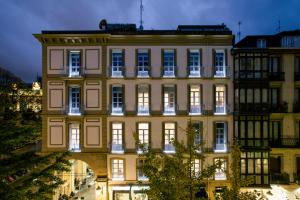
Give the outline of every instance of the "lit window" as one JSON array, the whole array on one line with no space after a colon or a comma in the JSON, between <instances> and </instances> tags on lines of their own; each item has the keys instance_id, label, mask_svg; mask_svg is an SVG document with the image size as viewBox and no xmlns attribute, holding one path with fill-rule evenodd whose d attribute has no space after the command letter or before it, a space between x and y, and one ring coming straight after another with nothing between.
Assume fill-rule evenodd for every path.
<instances>
[{"instance_id":1,"label":"lit window","mask_svg":"<svg viewBox=\"0 0 300 200\"><path fill-rule=\"evenodd\" d=\"M194 159L192 162L191 166L192 168L192 173L194 177L199 177L201 172L200 159Z\"/></svg>"},{"instance_id":2,"label":"lit window","mask_svg":"<svg viewBox=\"0 0 300 200\"><path fill-rule=\"evenodd\" d=\"M147 85L139 85L138 88L138 103L137 107L138 111L138 115L149 115L149 86Z\"/></svg>"},{"instance_id":3,"label":"lit window","mask_svg":"<svg viewBox=\"0 0 300 200\"><path fill-rule=\"evenodd\" d=\"M200 97L200 86L198 85L192 85L190 88L190 109L189 113L190 115L194 115L201 114L201 110Z\"/></svg>"},{"instance_id":4,"label":"lit window","mask_svg":"<svg viewBox=\"0 0 300 200\"><path fill-rule=\"evenodd\" d=\"M112 77L121 77L123 76L124 60L123 55L124 57L122 50L120 49L113 49L112 51L111 60L112 58L111 64L112 62L112 67L111 65L112 71L111 69L112 73Z\"/></svg>"},{"instance_id":5,"label":"lit window","mask_svg":"<svg viewBox=\"0 0 300 200\"><path fill-rule=\"evenodd\" d=\"M166 77L174 77L175 75L175 50L164 50L163 53L163 76Z\"/></svg>"},{"instance_id":6,"label":"lit window","mask_svg":"<svg viewBox=\"0 0 300 200\"><path fill-rule=\"evenodd\" d=\"M213 159L215 160L215 164L219 166L216 169L215 176L215 180L226 180L226 159L222 158L215 158L217 159Z\"/></svg>"},{"instance_id":7,"label":"lit window","mask_svg":"<svg viewBox=\"0 0 300 200\"><path fill-rule=\"evenodd\" d=\"M216 50L215 55L215 72L214 76L217 77L225 77L226 73L225 62L225 54L224 50Z\"/></svg>"},{"instance_id":8,"label":"lit window","mask_svg":"<svg viewBox=\"0 0 300 200\"><path fill-rule=\"evenodd\" d=\"M80 152L80 137L79 124L70 124L69 131L70 136L69 134L70 141L69 144L69 150L75 152Z\"/></svg>"},{"instance_id":9,"label":"lit window","mask_svg":"<svg viewBox=\"0 0 300 200\"><path fill-rule=\"evenodd\" d=\"M123 105L123 87L121 86L113 86L112 89L112 114L115 115L123 115L123 110L124 112Z\"/></svg>"},{"instance_id":10,"label":"lit window","mask_svg":"<svg viewBox=\"0 0 300 200\"><path fill-rule=\"evenodd\" d=\"M225 90L225 86L216 86L215 89L215 114L226 114L226 103L225 99L226 101Z\"/></svg>"},{"instance_id":11,"label":"lit window","mask_svg":"<svg viewBox=\"0 0 300 200\"><path fill-rule=\"evenodd\" d=\"M124 152L123 147L123 124L121 123L113 123L112 126L112 142L111 140L112 146L112 153L122 153Z\"/></svg>"},{"instance_id":12,"label":"lit window","mask_svg":"<svg viewBox=\"0 0 300 200\"><path fill-rule=\"evenodd\" d=\"M70 51L69 54L69 75L70 77L75 76L79 76L80 74L80 70L81 60L80 56L81 57L80 51Z\"/></svg>"},{"instance_id":13,"label":"lit window","mask_svg":"<svg viewBox=\"0 0 300 200\"><path fill-rule=\"evenodd\" d=\"M227 123L225 122L216 122L215 125L215 152L227 152Z\"/></svg>"},{"instance_id":14,"label":"lit window","mask_svg":"<svg viewBox=\"0 0 300 200\"><path fill-rule=\"evenodd\" d=\"M172 142L175 140L175 133L176 135L175 128L175 123L165 123L164 126L164 152L167 153L173 153L175 152L175 148Z\"/></svg>"},{"instance_id":15,"label":"lit window","mask_svg":"<svg viewBox=\"0 0 300 200\"><path fill-rule=\"evenodd\" d=\"M175 115L176 110L175 106L176 107L175 90L175 86L164 86L163 90L164 94L163 98L164 104L164 115Z\"/></svg>"},{"instance_id":16,"label":"lit window","mask_svg":"<svg viewBox=\"0 0 300 200\"><path fill-rule=\"evenodd\" d=\"M69 113L67 114L72 115L80 115L80 89L77 85L76 87L70 87L69 90Z\"/></svg>"},{"instance_id":17,"label":"lit window","mask_svg":"<svg viewBox=\"0 0 300 200\"><path fill-rule=\"evenodd\" d=\"M138 132L139 142L145 146L143 147L147 149L149 146L149 123L138 123Z\"/></svg>"},{"instance_id":18,"label":"lit window","mask_svg":"<svg viewBox=\"0 0 300 200\"><path fill-rule=\"evenodd\" d=\"M124 180L124 160L120 159L113 159L112 162L112 180Z\"/></svg>"},{"instance_id":19,"label":"lit window","mask_svg":"<svg viewBox=\"0 0 300 200\"><path fill-rule=\"evenodd\" d=\"M200 50L189 50L188 64L189 70L189 76L192 77L200 77L201 75L200 66L201 68L200 63Z\"/></svg>"},{"instance_id":20,"label":"lit window","mask_svg":"<svg viewBox=\"0 0 300 200\"><path fill-rule=\"evenodd\" d=\"M149 53L147 49L138 49L137 56L137 66L138 70L137 75L139 77L149 77Z\"/></svg>"}]
</instances>

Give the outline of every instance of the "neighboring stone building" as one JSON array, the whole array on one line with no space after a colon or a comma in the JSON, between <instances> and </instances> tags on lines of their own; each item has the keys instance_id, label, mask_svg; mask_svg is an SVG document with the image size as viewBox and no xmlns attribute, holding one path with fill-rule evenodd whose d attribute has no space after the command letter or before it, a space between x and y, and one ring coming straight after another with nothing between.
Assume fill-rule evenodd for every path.
<instances>
[{"instance_id":1,"label":"neighboring stone building","mask_svg":"<svg viewBox=\"0 0 300 200\"><path fill-rule=\"evenodd\" d=\"M97 178L96 189L96 199L129 199L129 196L142 199L141 188L136 185L138 180L148 182L138 168L142 162L137 155L138 151L132 132L137 132L141 141L151 146L151 148L169 153L174 153L174 148L170 142L173 137L179 141L186 141L185 135L180 128L186 128L190 118L199 133L198 142L203 142L207 163L213 163L218 159L225 161L222 167L229 168L229 145L233 136L233 99L232 58L230 53L234 39L232 33L225 25L195 26L178 26L177 30L138 30L134 24L108 24L102 20L100 30L76 31L44 31L34 36L42 43L42 75L44 95L43 100L43 139L42 152L48 152L66 150L72 151L72 159L82 160L89 165ZM228 186L225 172L218 170L213 179L208 181L208 189L210 197L216 188ZM196 163L195 167L201 169L206 163Z\"/></svg>"},{"instance_id":2,"label":"neighboring stone building","mask_svg":"<svg viewBox=\"0 0 300 200\"><path fill-rule=\"evenodd\" d=\"M241 172L242 176L254 176L255 186L268 186L271 184L281 184L294 183L299 180L300 166L300 138L299 140L300 115L300 30L294 31L287 31L272 35L263 35L247 36L234 46L233 52L234 62L235 113L234 115L235 121L235 134L243 148L241 163Z\"/></svg>"}]
</instances>

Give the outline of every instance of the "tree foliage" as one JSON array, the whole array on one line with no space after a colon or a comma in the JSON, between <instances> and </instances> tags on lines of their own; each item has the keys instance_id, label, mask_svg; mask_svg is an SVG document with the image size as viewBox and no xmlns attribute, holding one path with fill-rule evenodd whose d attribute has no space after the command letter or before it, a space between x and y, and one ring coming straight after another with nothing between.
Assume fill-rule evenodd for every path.
<instances>
[{"instance_id":1,"label":"tree foliage","mask_svg":"<svg viewBox=\"0 0 300 200\"><path fill-rule=\"evenodd\" d=\"M144 164L141 168L144 174L148 179L148 183L149 189L145 190L149 198L149 199L172 200L182 200L207 199L205 190L201 195L201 189L205 188L205 183L212 177L217 167L219 167L220 163L209 165L199 171L195 170L193 166L196 158L202 163L204 163L205 157L202 152L202 148L203 144L195 144L194 139L195 139L196 131L190 122L187 129L182 129L182 133L186 134L187 141L185 145L184 141L178 142L174 140L172 142L175 148L175 154L167 154L163 152L158 152L140 143L137 134L134 135L139 147L143 152L140 156L140 158L145 160Z\"/></svg>"},{"instance_id":2,"label":"tree foliage","mask_svg":"<svg viewBox=\"0 0 300 200\"><path fill-rule=\"evenodd\" d=\"M69 170L70 162L65 158L68 156L68 152L62 152L47 154L44 155L36 150L37 144L41 137L41 120L37 113L30 111L20 113L11 110L7 110L0 118L0 195L1 199L17 200L51 199L55 188L64 183L57 173Z\"/></svg>"}]
</instances>

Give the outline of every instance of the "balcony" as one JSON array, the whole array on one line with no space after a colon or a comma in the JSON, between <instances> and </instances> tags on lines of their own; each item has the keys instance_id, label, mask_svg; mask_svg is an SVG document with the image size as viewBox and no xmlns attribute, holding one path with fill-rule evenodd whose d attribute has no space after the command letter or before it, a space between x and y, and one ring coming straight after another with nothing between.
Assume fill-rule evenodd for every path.
<instances>
[{"instance_id":1,"label":"balcony","mask_svg":"<svg viewBox=\"0 0 300 200\"><path fill-rule=\"evenodd\" d=\"M173 144L164 144L164 153L175 153L175 148Z\"/></svg>"},{"instance_id":2,"label":"balcony","mask_svg":"<svg viewBox=\"0 0 300 200\"><path fill-rule=\"evenodd\" d=\"M228 144L226 143L222 143L224 144L215 144L214 148L214 152L217 153L227 153L228 151Z\"/></svg>"},{"instance_id":3,"label":"balcony","mask_svg":"<svg viewBox=\"0 0 300 200\"><path fill-rule=\"evenodd\" d=\"M289 174L285 173L280 173L282 174L274 173L276 174L271 174L271 181L270 179L271 184L286 184L286 185L290 184Z\"/></svg>"},{"instance_id":4,"label":"balcony","mask_svg":"<svg viewBox=\"0 0 300 200\"><path fill-rule=\"evenodd\" d=\"M123 71L116 70L111 72L111 77L116 78L123 78Z\"/></svg>"},{"instance_id":5,"label":"balcony","mask_svg":"<svg viewBox=\"0 0 300 200\"><path fill-rule=\"evenodd\" d=\"M190 105L190 108L189 115L201 115L201 105Z\"/></svg>"},{"instance_id":6,"label":"balcony","mask_svg":"<svg viewBox=\"0 0 300 200\"><path fill-rule=\"evenodd\" d=\"M263 71L247 70L240 70L242 71L235 72L235 79L243 80L248 81L259 81L268 80L268 73L267 71Z\"/></svg>"},{"instance_id":7,"label":"balcony","mask_svg":"<svg viewBox=\"0 0 300 200\"><path fill-rule=\"evenodd\" d=\"M239 112L241 114L250 114L248 115L255 114L260 114L269 113L269 108L271 107L267 104L269 103L240 103L235 106L235 111Z\"/></svg>"},{"instance_id":8,"label":"balcony","mask_svg":"<svg viewBox=\"0 0 300 200\"><path fill-rule=\"evenodd\" d=\"M113 142L111 146L111 151L112 153L123 154L124 152L123 145L122 144L118 144Z\"/></svg>"},{"instance_id":9,"label":"balcony","mask_svg":"<svg viewBox=\"0 0 300 200\"><path fill-rule=\"evenodd\" d=\"M148 78L149 76L149 71L138 71L137 73L137 77L140 78ZM139 66L138 68L140 68Z\"/></svg>"},{"instance_id":10,"label":"balcony","mask_svg":"<svg viewBox=\"0 0 300 200\"><path fill-rule=\"evenodd\" d=\"M71 116L78 116L82 114L83 114L84 108L85 106L84 105L80 105L80 107L74 107L66 106L66 110L64 112L66 113L63 113Z\"/></svg>"},{"instance_id":11,"label":"balcony","mask_svg":"<svg viewBox=\"0 0 300 200\"><path fill-rule=\"evenodd\" d=\"M165 69L163 72L163 77L168 78L174 78L175 76L175 66L165 66L164 69ZM172 68L172 70L166 70L165 68L170 68L168 69Z\"/></svg>"},{"instance_id":12,"label":"balcony","mask_svg":"<svg viewBox=\"0 0 300 200\"><path fill-rule=\"evenodd\" d=\"M67 76L70 78L79 78L83 76L84 76L84 69L80 66L69 66L68 72Z\"/></svg>"},{"instance_id":13,"label":"balcony","mask_svg":"<svg viewBox=\"0 0 300 200\"><path fill-rule=\"evenodd\" d=\"M201 77L201 69L203 69L199 66L192 66L188 67L190 68L189 72L189 76L190 78L194 78ZM199 69L200 70L195 70L195 69Z\"/></svg>"},{"instance_id":14,"label":"balcony","mask_svg":"<svg viewBox=\"0 0 300 200\"><path fill-rule=\"evenodd\" d=\"M163 115L176 115L176 106L175 105L171 106L169 105L165 105L163 111Z\"/></svg>"},{"instance_id":15,"label":"balcony","mask_svg":"<svg viewBox=\"0 0 300 200\"><path fill-rule=\"evenodd\" d=\"M250 138L239 138L238 141L240 146L242 147L253 148L258 149L256 148L268 149L270 147L269 144L269 139L267 138L262 139Z\"/></svg>"},{"instance_id":16,"label":"balcony","mask_svg":"<svg viewBox=\"0 0 300 200\"><path fill-rule=\"evenodd\" d=\"M284 81L285 79L285 73L283 72L269 72L269 80L272 81Z\"/></svg>"},{"instance_id":17,"label":"balcony","mask_svg":"<svg viewBox=\"0 0 300 200\"><path fill-rule=\"evenodd\" d=\"M300 81L300 72L295 72L294 79L294 81Z\"/></svg>"},{"instance_id":18,"label":"balcony","mask_svg":"<svg viewBox=\"0 0 300 200\"><path fill-rule=\"evenodd\" d=\"M111 105L110 107L110 111L111 115L122 116L124 115L125 105Z\"/></svg>"},{"instance_id":19,"label":"balcony","mask_svg":"<svg viewBox=\"0 0 300 200\"><path fill-rule=\"evenodd\" d=\"M273 113L287 113L288 111L288 103L286 102L281 102L283 103L271 104L270 107L270 112Z\"/></svg>"},{"instance_id":20,"label":"balcony","mask_svg":"<svg viewBox=\"0 0 300 200\"><path fill-rule=\"evenodd\" d=\"M138 108L137 115L142 116L146 116L150 114L149 110L150 112L149 106L138 106Z\"/></svg>"},{"instance_id":21,"label":"balcony","mask_svg":"<svg viewBox=\"0 0 300 200\"><path fill-rule=\"evenodd\" d=\"M298 138L281 138L279 139L275 139L277 140L273 139L272 141L272 138L269 142L270 147L275 148L299 148L300 146L300 139Z\"/></svg>"}]
</instances>

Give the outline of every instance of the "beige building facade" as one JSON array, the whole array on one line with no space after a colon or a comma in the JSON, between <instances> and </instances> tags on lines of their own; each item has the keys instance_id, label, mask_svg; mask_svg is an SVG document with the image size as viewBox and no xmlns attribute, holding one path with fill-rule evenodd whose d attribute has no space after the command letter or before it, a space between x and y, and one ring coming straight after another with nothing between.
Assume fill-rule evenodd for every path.
<instances>
[{"instance_id":1,"label":"beige building facade","mask_svg":"<svg viewBox=\"0 0 300 200\"><path fill-rule=\"evenodd\" d=\"M212 163L217 159L223 159L225 168L229 168L230 161L229 146L233 137L233 66L231 52L233 37L231 32L225 25L209 26L178 26L178 30L137 30L134 25L104 24L99 31L44 31L34 36L42 43L43 81L43 88L45 92L43 99L43 139L42 152L46 152L71 150L72 154L71 159L85 161L93 171L96 181L96 199L147 199L137 181L142 180L146 184L147 180L138 168L142 164L133 134L137 133L140 141L157 150L172 154L175 150L171 142L173 138L179 141L186 141L185 134L181 129L187 127L190 119L199 132L198 142L204 144L205 163L198 163L200 168ZM216 189L229 185L225 172L219 170L212 180L208 180L207 189L210 197Z\"/></svg>"}]
</instances>

